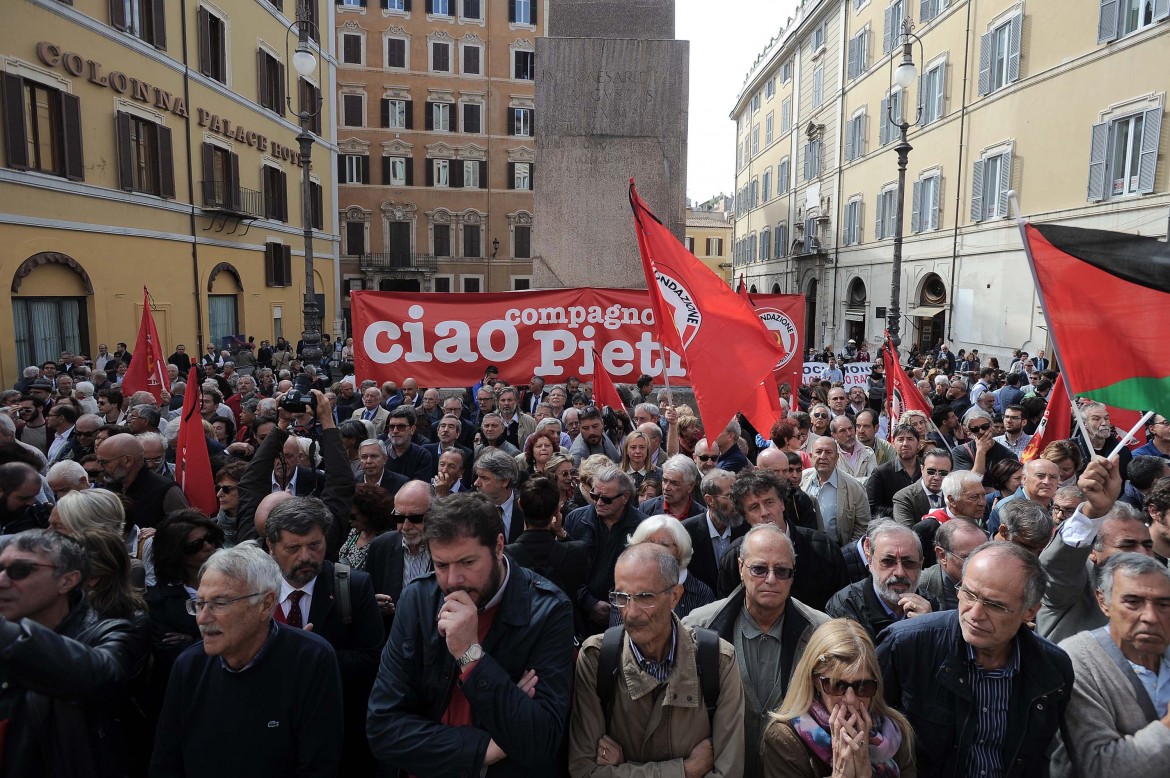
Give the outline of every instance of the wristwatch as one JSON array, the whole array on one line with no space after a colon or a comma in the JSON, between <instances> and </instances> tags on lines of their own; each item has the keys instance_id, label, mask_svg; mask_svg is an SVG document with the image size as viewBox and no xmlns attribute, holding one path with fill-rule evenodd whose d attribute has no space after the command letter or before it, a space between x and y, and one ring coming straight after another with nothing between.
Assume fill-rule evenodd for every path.
<instances>
[{"instance_id":1,"label":"wristwatch","mask_svg":"<svg viewBox=\"0 0 1170 778\"><path fill-rule=\"evenodd\" d=\"M457 659L460 669L466 668L468 665L481 659L484 653L482 647L479 643L473 643L468 648L463 655Z\"/></svg>"}]
</instances>

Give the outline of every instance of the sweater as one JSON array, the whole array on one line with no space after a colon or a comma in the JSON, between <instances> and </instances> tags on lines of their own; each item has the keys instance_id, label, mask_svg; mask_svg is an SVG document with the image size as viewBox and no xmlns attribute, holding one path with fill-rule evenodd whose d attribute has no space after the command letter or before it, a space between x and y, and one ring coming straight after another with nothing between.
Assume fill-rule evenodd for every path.
<instances>
[{"instance_id":1,"label":"sweater","mask_svg":"<svg viewBox=\"0 0 1170 778\"><path fill-rule=\"evenodd\" d=\"M341 755L343 728L341 682L334 650L325 640L314 634L273 623L270 639L247 667L239 672L228 671L219 656L208 656L199 642L182 653L174 665L160 716L158 732L150 772L151 778L224 778L224 756L231 754L230 773L251 778L333 778Z\"/></svg>"}]
</instances>

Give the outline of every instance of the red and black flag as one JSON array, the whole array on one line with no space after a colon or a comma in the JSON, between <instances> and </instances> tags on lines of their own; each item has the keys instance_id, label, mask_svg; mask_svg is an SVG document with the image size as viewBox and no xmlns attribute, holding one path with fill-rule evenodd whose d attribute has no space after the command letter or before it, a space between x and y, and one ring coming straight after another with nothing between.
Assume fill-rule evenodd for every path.
<instances>
[{"instance_id":1,"label":"red and black flag","mask_svg":"<svg viewBox=\"0 0 1170 778\"><path fill-rule=\"evenodd\" d=\"M1086 396L1114 407L1170 414L1170 362L1166 348L1166 333L1170 327L1170 245L1152 238L1058 225L1024 223L1022 227L1026 251L1031 263L1040 300L1071 396Z\"/></svg>"}]
</instances>

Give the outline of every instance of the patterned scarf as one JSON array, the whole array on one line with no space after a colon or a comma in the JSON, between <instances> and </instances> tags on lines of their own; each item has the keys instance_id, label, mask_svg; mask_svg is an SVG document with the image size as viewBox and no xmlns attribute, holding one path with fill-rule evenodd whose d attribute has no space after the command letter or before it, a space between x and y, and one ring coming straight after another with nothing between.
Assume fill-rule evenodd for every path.
<instances>
[{"instance_id":1,"label":"patterned scarf","mask_svg":"<svg viewBox=\"0 0 1170 778\"><path fill-rule=\"evenodd\" d=\"M874 778L897 778L901 773L895 757L902 740L902 733L891 719L874 717L872 730L869 735L869 752ZM830 713L819 700L813 702L808 715L794 718L790 723L800 738L818 760L832 768L832 749L830 733Z\"/></svg>"}]
</instances>

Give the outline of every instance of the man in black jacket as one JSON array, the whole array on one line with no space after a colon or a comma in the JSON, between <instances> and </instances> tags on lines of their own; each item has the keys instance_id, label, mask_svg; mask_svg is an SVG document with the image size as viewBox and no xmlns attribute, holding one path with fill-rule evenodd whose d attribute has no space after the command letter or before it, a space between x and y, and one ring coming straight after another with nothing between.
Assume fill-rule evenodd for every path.
<instances>
[{"instance_id":1,"label":"man in black jacket","mask_svg":"<svg viewBox=\"0 0 1170 778\"><path fill-rule=\"evenodd\" d=\"M703 477L700 488L707 508L704 512L687 519L681 524L691 537L693 555L687 567L688 573L705 583L714 591L718 588L719 564L734 540L745 535L750 528L736 509L730 495L736 476L729 471L717 468L709 470Z\"/></svg>"},{"instance_id":2,"label":"man in black jacket","mask_svg":"<svg viewBox=\"0 0 1170 778\"><path fill-rule=\"evenodd\" d=\"M378 607L383 617L388 635L403 588L413 580L432 571L433 566L423 532L426 516L434 499L434 490L426 481L408 481L394 496L394 521L398 523L400 530L383 533L370 543L365 568L370 574Z\"/></svg>"},{"instance_id":3,"label":"man in black jacket","mask_svg":"<svg viewBox=\"0 0 1170 778\"><path fill-rule=\"evenodd\" d=\"M404 589L369 702L366 734L385 775L400 770L416 776L465 775L555 775L563 761L561 746L570 706L573 652L571 603L554 584L509 561L503 552L505 542L497 507L482 494L456 494L434 504L427 516L425 534L436 570Z\"/></svg>"}]
</instances>

